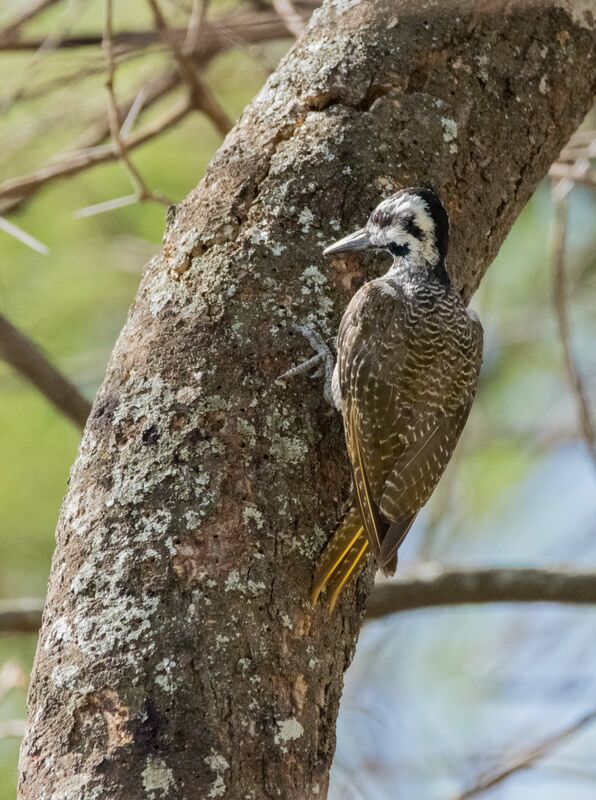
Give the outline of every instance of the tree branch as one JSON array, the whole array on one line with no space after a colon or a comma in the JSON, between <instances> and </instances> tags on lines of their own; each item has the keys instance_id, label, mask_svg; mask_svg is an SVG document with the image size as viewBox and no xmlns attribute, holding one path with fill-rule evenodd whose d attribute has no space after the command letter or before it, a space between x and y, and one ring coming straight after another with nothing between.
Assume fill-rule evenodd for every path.
<instances>
[{"instance_id":1,"label":"tree branch","mask_svg":"<svg viewBox=\"0 0 596 800\"><path fill-rule=\"evenodd\" d=\"M562 743L566 742L571 737L593 724L596 719L596 711L591 711L580 718L575 722L561 731L547 738L541 743L513 759L510 764L493 774L488 775L480 779L474 786L457 796L456 800L470 800L499 785L515 774L533 766L542 759L551 754L552 750Z\"/></svg>"},{"instance_id":2,"label":"tree branch","mask_svg":"<svg viewBox=\"0 0 596 800\"><path fill-rule=\"evenodd\" d=\"M24 598L16 600L0 600L0 634L31 633L37 633L41 624L43 609L43 600L34 598Z\"/></svg>"},{"instance_id":3,"label":"tree branch","mask_svg":"<svg viewBox=\"0 0 596 800\"><path fill-rule=\"evenodd\" d=\"M568 216L568 196L559 197L555 188L552 193L555 211L553 223L553 301L564 358L565 370L570 388L575 400L583 439L593 463L596 469L596 438L588 396L583 380L574 358L567 309L565 263L565 247Z\"/></svg>"},{"instance_id":4,"label":"tree branch","mask_svg":"<svg viewBox=\"0 0 596 800\"><path fill-rule=\"evenodd\" d=\"M9 322L4 316L0 315L0 356L32 384L54 405L66 416L79 427L83 428L90 412L91 405L82 395L74 384L49 362L36 345Z\"/></svg>"},{"instance_id":5,"label":"tree branch","mask_svg":"<svg viewBox=\"0 0 596 800\"><path fill-rule=\"evenodd\" d=\"M156 0L147 0L153 14L155 25L169 45L179 68L181 76L188 85L192 101L195 107L209 118L217 130L224 136L228 133L232 126L232 123L207 86L197 73L196 67L191 58L178 44L177 37L173 35L166 21Z\"/></svg>"},{"instance_id":6,"label":"tree branch","mask_svg":"<svg viewBox=\"0 0 596 800\"><path fill-rule=\"evenodd\" d=\"M206 21L190 53L195 60L229 49L231 41L244 41L248 43L259 43L288 37L288 31L285 23L277 14L268 9L255 11L241 8L231 13L222 14ZM120 53L132 50L145 49L153 45L163 42L163 36L159 31L145 30L125 30L114 34L113 40L115 49ZM56 49L82 49L102 46L102 34L67 36L56 44ZM43 40L36 39L17 41L0 41L0 51L37 51L43 44ZM294 2L294 6L305 21L313 10L318 6L319 2ZM184 44L188 30L184 28L170 28L171 33L181 48Z\"/></svg>"},{"instance_id":7,"label":"tree branch","mask_svg":"<svg viewBox=\"0 0 596 800\"><path fill-rule=\"evenodd\" d=\"M596 603L596 573L589 571L564 570L558 569L519 568L501 569L497 568L465 569L443 568L437 565L426 564L420 567L398 573L395 579L376 586L367 606L366 620L373 620L398 612L442 606L495 603L556 603L580 605Z\"/></svg>"},{"instance_id":8,"label":"tree branch","mask_svg":"<svg viewBox=\"0 0 596 800\"><path fill-rule=\"evenodd\" d=\"M34 193L49 182L74 175L90 168L117 160L119 155L112 144L72 153L69 159L66 155L60 162L51 163L28 175L6 181L0 185L0 213L5 207L3 203L16 197L21 199ZM173 105L170 110L126 138L126 147L129 152L174 127L193 110L193 105L187 97Z\"/></svg>"},{"instance_id":9,"label":"tree branch","mask_svg":"<svg viewBox=\"0 0 596 800\"><path fill-rule=\"evenodd\" d=\"M162 253L149 263L88 423L57 530L57 548L29 698L30 721L21 756L21 800L67 793L73 775L84 777L85 792L100 800L129 798L157 775L162 793L186 799L222 795L229 800L269 796L295 800L326 797L343 674L350 661L372 579L371 569L344 595L333 617L307 603L314 562L345 508L350 480L340 422L326 407L319 388L298 377L286 382L277 377L306 355L294 326L309 322L330 336L356 285L381 266L354 256L328 263L321 257L322 244L362 224L379 199L397 187L432 182L451 216L450 268L453 281L469 299L519 212L591 104L596 82L594 31L555 1L494 3L461 1L421 5L417 0L389 0L364 0L358 3L326 3L226 139L200 184L170 217Z\"/></svg>"},{"instance_id":10,"label":"tree branch","mask_svg":"<svg viewBox=\"0 0 596 800\"><path fill-rule=\"evenodd\" d=\"M376 585L368 601L366 620L371 621L393 614L424 609L462 605L482 605L492 603L552 603L572 605L596 605L596 572L590 571L564 570L556 568L468 568L464 569L446 568L431 564L424 564L398 573L395 579ZM0 632L34 631L41 620L43 600L21 601L7 601L4 607L0 604Z\"/></svg>"},{"instance_id":11,"label":"tree branch","mask_svg":"<svg viewBox=\"0 0 596 800\"><path fill-rule=\"evenodd\" d=\"M11 22L0 31L0 50L5 44L17 41L22 26L41 14L48 8L61 0L33 0L23 8L18 16L14 18Z\"/></svg>"},{"instance_id":12,"label":"tree branch","mask_svg":"<svg viewBox=\"0 0 596 800\"><path fill-rule=\"evenodd\" d=\"M129 156L125 140L121 134L121 122L119 114L114 85L115 77L115 66L112 42L112 0L105 0L105 23L103 48L105 52L107 64L106 85L109 100L108 105L108 116L113 148L117 155L121 165L127 174L135 191L135 198L139 201L149 200L169 207L173 202L158 193L153 192L147 187L141 174L134 164Z\"/></svg>"}]
</instances>

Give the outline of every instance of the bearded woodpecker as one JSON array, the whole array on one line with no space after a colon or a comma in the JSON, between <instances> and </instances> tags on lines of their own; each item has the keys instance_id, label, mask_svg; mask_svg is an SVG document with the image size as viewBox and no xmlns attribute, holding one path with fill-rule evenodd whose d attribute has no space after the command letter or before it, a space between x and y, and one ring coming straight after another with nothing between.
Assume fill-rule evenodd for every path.
<instances>
[{"instance_id":1,"label":"bearded woodpecker","mask_svg":"<svg viewBox=\"0 0 596 800\"><path fill-rule=\"evenodd\" d=\"M331 383L333 402L342 415L353 480L353 504L322 554L316 568L311 598L314 605L323 589L328 592L330 609L371 550L384 575L395 573L398 549L421 509L429 499L449 461L467 419L475 395L482 359L483 329L475 313L468 310L446 269L449 229L448 215L436 194L428 188L406 188L378 204L365 227L329 246L323 254L330 256L372 248L388 251L394 259L386 274L363 285L352 298L341 320L337 340L337 357Z\"/></svg>"}]
</instances>

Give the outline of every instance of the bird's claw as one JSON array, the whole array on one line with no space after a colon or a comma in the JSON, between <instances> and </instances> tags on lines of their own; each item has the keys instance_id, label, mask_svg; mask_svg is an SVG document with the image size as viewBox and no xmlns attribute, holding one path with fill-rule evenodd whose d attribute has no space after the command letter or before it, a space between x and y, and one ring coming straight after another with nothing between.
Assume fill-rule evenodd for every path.
<instances>
[{"instance_id":1,"label":"bird's claw","mask_svg":"<svg viewBox=\"0 0 596 800\"><path fill-rule=\"evenodd\" d=\"M306 325L295 325L295 330L303 336L315 351L315 355L306 361L288 370L279 377L288 378L311 372L309 378L314 379L325 375L324 392L325 400L334 407L332 391L332 378L335 365L335 357L328 342L335 346L335 336L326 341L317 330Z\"/></svg>"}]
</instances>

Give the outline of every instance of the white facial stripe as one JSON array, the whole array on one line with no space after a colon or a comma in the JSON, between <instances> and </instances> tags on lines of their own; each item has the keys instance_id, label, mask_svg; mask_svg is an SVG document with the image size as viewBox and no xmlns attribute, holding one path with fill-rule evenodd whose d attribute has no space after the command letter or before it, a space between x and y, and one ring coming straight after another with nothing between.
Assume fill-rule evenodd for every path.
<instances>
[{"instance_id":1,"label":"white facial stripe","mask_svg":"<svg viewBox=\"0 0 596 800\"><path fill-rule=\"evenodd\" d=\"M435 243L434 237L425 235L421 240L411 234L407 233L398 225L388 229L386 235L388 241L394 242L398 245L408 245L409 251L409 258L414 261L423 260L433 265L438 259L438 252Z\"/></svg>"},{"instance_id":2,"label":"white facial stripe","mask_svg":"<svg viewBox=\"0 0 596 800\"><path fill-rule=\"evenodd\" d=\"M394 213L405 214L412 214L417 225L423 232L428 233L434 232L434 224L425 202L422 198L414 195L407 195L396 200L393 206Z\"/></svg>"},{"instance_id":3,"label":"white facial stripe","mask_svg":"<svg viewBox=\"0 0 596 800\"><path fill-rule=\"evenodd\" d=\"M416 225L424 234L422 240L409 233L403 227L398 218L395 225L390 227L386 232L387 238L399 245L405 244L409 246L410 259L415 260L422 259L431 264L437 262L438 256L434 234L435 228L433 220L423 199L414 195L406 195L391 202L388 209L393 216L400 216L411 215Z\"/></svg>"}]
</instances>

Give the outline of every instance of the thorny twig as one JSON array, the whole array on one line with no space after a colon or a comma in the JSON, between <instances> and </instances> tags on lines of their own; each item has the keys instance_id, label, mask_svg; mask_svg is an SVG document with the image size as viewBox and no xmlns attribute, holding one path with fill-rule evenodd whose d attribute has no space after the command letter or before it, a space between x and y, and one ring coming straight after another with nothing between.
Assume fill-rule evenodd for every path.
<instances>
[{"instance_id":1,"label":"thorny twig","mask_svg":"<svg viewBox=\"0 0 596 800\"><path fill-rule=\"evenodd\" d=\"M147 83L143 83L139 90L135 90L134 94L118 104L118 118L124 120L120 133L122 137L126 138L130 136L132 128L130 121L130 116L135 105L135 121L142 112L146 111L169 94L178 87L180 82L177 73L172 70L168 70ZM79 137L76 145L76 149L84 149L97 146L103 143L110 134L110 124L103 112L94 120L90 120L89 128ZM62 153L58 158L62 159L66 156Z\"/></svg>"},{"instance_id":2,"label":"thorny twig","mask_svg":"<svg viewBox=\"0 0 596 800\"><path fill-rule=\"evenodd\" d=\"M257 44L287 38L287 29L276 13L266 9L259 11L241 9L230 13L192 23L192 36L189 28L170 29L170 33L179 43L186 42L185 46L192 47L191 60L195 66L201 66L217 55L235 47L241 48L255 58L254 48ZM78 147L91 148L82 152L78 150L55 155L48 163L29 174L10 179L0 185L0 212L5 214L19 208L47 184L117 159L118 155L112 145L98 147L111 132L103 114L82 137ZM186 98L161 118L147 124L145 128L126 138L126 148L129 153L136 147L157 136L179 123L194 107ZM146 49L164 40L161 31L125 31L112 33L112 46L121 52L128 47L130 51ZM142 110L148 108L181 84L178 72L169 71L148 86ZM74 48L102 44L102 36L94 36L65 38L56 44L56 48ZM41 46L42 41L26 41L7 43L0 39L0 49L16 49L35 50ZM301 0L295 4L306 17L318 3ZM126 116L135 97L120 104L119 118ZM265 70L270 73L272 64L265 64Z\"/></svg>"},{"instance_id":3,"label":"thorny twig","mask_svg":"<svg viewBox=\"0 0 596 800\"><path fill-rule=\"evenodd\" d=\"M113 147L123 168L127 173L135 192L136 199L140 201L148 200L159 203L167 207L172 204L171 200L158 193L152 192L146 185L142 176L129 156L125 140L121 134L121 122L119 115L114 86L115 72L115 67L112 40L113 22L113 5L112 0L105 0L105 20L103 48L106 55L107 66L106 85L109 100L108 107L108 114ZM102 211L110 210L103 204Z\"/></svg>"},{"instance_id":4,"label":"thorny twig","mask_svg":"<svg viewBox=\"0 0 596 800\"><path fill-rule=\"evenodd\" d=\"M292 0L272 0L272 4L275 10L283 21L290 33L297 38L301 36L305 28L305 23L293 4Z\"/></svg>"},{"instance_id":5,"label":"thorny twig","mask_svg":"<svg viewBox=\"0 0 596 800\"><path fill-rule=\"evenodd\" d=\"M44 185L56 179L70 176L95 166L117 160L119 156L112 143L71 154L71 158L47 165L28 175L9 180L0 185L0 212L5 208L3 201L32 194ZM192 106L187 97L178 102L167 112L159 118L147 124L126 139L126 148L128 152L163 133L176 125L191 112Z\"/></svg>"},{"instance_id":6,"label":"thorny twig","mask_svg":"<svg viewBox=\"0 0 596 800\"><path fill-rule=\"evenodd\" d=\"M167 23L156 0L147 0L153 14L156 27L167 41L180 70L181 75L188 85L191 97L196 109L202 112L211 120L218 131L225 136L232 127L232 123L223 109L216 100L209 89L200 77L192 60L179 45L177 38L172 32Z\"/></svg>"},{"instance_id":7,"label":"thorny twig","mask_svg":"<svg viewBox=\"0 0 596 800\"><path fill-rule=\"evenodd\" d=\"M570 328L566 300L565 247L568 217L568 200L567 195L561 197L554 190L552 194L555 208L553 227L553 301L564 358L565 368L569 385L575 399L582 435L596 469L596 437L589 403L583 380L575 361L571 341Z\"/></svg>"},{"instance_id":8,"label":"thorny twig","mask_svg":"<svg viewBox=\"0 0 596 800\"><path fill-rule=\"evenodd\" d=\"M287 27L277 14L267 9L259 11L236 10L232 13L227 13L206 21L192 53L193 60L201 59L205 55L211 56L226 49L223 39L226 31L237 41L243 40L249 44L269 41L287 38ZM113 41L114 47L120 55L133 51L144 50L163 41L163 35L159 31L147 30L124 30L114 34ZM98 47L102 42L102 36L97 34L65 37L55 44L55 50L74 50ZM7 51L28 52L37 50L44 44L42 39L24 39L20 41L0 41L0 52ZM183 43L188 33L188 28L172 28L170 32L177 42ZM316 7L315 3L300 2L299 6L305 19L312 9Z\"/></svg>"}]
</instances>

